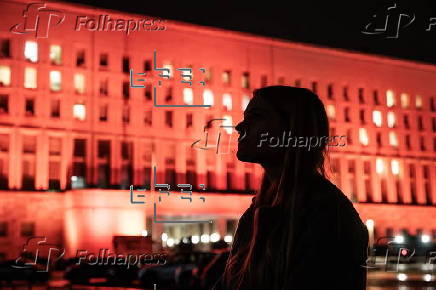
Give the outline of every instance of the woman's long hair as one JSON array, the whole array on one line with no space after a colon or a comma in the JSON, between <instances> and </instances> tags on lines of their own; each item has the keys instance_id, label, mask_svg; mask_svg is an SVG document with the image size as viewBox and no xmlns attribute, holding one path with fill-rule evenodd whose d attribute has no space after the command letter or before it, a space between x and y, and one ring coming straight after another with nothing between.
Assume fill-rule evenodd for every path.
<instances>
[{"instance_id":1,"label":"woman's long hair","mask_svg":"<svg viewBox=\"0 0 436 290\"><path fill-rule=\"evenodd\" d=\"M309 179L317 175L326 176L324 161L326 153L326 141L314 147L304 147L289 145L285 150L280 177L272 181L264 174L260 190L256 195L252 227L251 237L244 237L249 241L240 245L227 261L224 277L224 281L227 289L292 289L290 284L293 270L294 249L296 233L301 225L298 214L303 204L303 193ZM329 126L327 116L323 105L319 97L308 89L283 86L271 86L256 90L253 94L267 100L276 110L283 120L283 128L290 130L292 136L300 138L316 137L320 140L325 140L329 135Z\"/></svg>"}]
</instances>

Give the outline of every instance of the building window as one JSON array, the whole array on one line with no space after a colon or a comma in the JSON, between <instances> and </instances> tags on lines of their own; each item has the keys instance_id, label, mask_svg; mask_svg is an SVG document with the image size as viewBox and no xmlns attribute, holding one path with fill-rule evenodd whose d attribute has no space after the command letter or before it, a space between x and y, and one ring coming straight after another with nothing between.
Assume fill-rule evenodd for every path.
<instances>
[{"instance_id":1,"label":"building window","mask_svg":"<svg viewBox=\"0 0 436 290\"><path fill-rule=\"evenodd\" d=\"M59 118L60 116L60 100L56 100L51 100L50 116L53 118Z\"/></svg>"},{"instance_id":2,"label":"building window","mask_svg":"<svg viewBox=\"0 0 436 290\"><path fill-rule=\"evenodd\" d=\"M374 110L373 113L373 122L377 127L381 127L382 125L382 115L381 111Z\"/></svg>"},{"instance_id":3,"label":"building window","mask_svg":"<svg viewBox=\"0 0 436 290\"><path fill-rule=\"evenodd\" d=\"M230 94L226 93L224 94L223 95L223 105L225 109L225 110L230 111L232 110L232 96Z\"/></svg>"},{"instance_id":4,"label":"building window","mask_svg":"<svg viewBox=\"0 0 436 290\"><path fill-rule=\"evenodd\" d=\"M250 97L247 95L243 95L242 98L241 107L242 111L245 111L246 107L247 107L249 102L250 102Z\"/></svg>"},{"instance_id":5,"label":"building window","mask_svg":"<svg viewBox=\"0 0 436 290\"><path fill-rule=\"evenodd\" d=\"M358 90L358 94L359 102L360 104L364 104L365 103L364 94L364 88L359 88Z\"/></svg>"},{"instance_id":6,"label":"building window","mask_svg":"<svg viewBox=\"0 0 436 290\"><path fill-rule=\"evenodd\" d=\"M331 100L334 99L334 86L331 82L329 85L328 83L327 90L327 98Z\"/></svg>"},{"instance_id":7,"label":"building window","mask_svg":"<svg viewBox=\"0 0 436 290\"><path fill-rule=\"evenodd\" d=\"M108 85L109 81L108 78L106 78L101 80L100 79L99 88L99 92L101 96L108 96Z\"/></svg>"},{"instance_id":8,"label":"building window","mask_svg":"<svg viewBox=\"0 0 436 290\"><path fill-rule=\"evenodd\" d=\"M0 222L0 237L4 237L8 235L8 223L6 222Z\"/></svg>"},{"instance_id":9,"label":"building window","mask_svg":"<svg viewBox=\"0 0 436 290\"><path fill-rule=\"evenodd\" d=\"M24 136L23 139L23 146L22 148L24 153L34 154L36 151L36 145L37 139L36 141L36 136Z\"/></svg>"},{"instance_id":10,"label":"building window","mask_svg":"<svg viewBox=\"0 0 436 290\"><path fill-rule=\"evenodd\" d=\"M415 100L415 105L417 109L421 109L423 105L423 100L421 95L416 95Z\"/></svg>"},{"instance_id":11,"label":"building window","mask_svg":"<svg viewBox=\"0 0 436 290\"><path fill-rule=\"evenodd\" d=\"M346 134L347 142L350 145L354 144L353 143L353 130L351 129L347 129L347 136Z\"/></svg>"},{"instance_id":12,"label":"building window","mask_svg":"<svg viewBox=\"0 0 436 290\"><path fill-rule=\"evenodd\" d=\"M331 120L335 120L336 114L335 106L331 104L330 104L326 106L327 115Z\"/></svg>"},{"instance_id":13,"label":"building window","mask_svg":"<svg viewBox=\"0 0 436 290\"><path fill-rule=\"evenodd\" d=\"M11 74L10 67L8 66L0 65L0 87L5 87L10 86L11 78Z\"/></svg>"},{"instance_id":14,"label":"building window","mask_svg":"<svg viewBox=\"0 0 436 290\"><path fill-rule=\"evenodd\" d=\"M386 93L386 103L388 107L391 107L395 105L395 98L394 94L392 90L387 90Z\"/></svg>"},{"instance_id":15,"label":"building window","mask_svg":"<svg viewBox=\"0 0 436 290\"><path fill-rule=\"evenodd\" d=\"M301 87L302 86L302 82L301 79L296 79L295 82L295 87Z\"/></svg>"},{"instance_id":16,"label":"building window","mask_svg":"<svg viewBox=\"0 0 436 290\"><path fill-rule=\"evenodd\" d=\"M152 69L152 64L151 60L145 60L144 63L144 71L147 72L151 71Z\"/></svg>"},{"instance_id":17,"label":"building window","mask_svg":"<svg viewBox=\"0 0 436 290\"><path fill-rule=\"evenodd\" d=\"M0 58L10 58L10 40L8 39L0 39Z\"/></svg>"},{"instance_id":18,"label":"building window","mask_svg":"<svg viewBox=\"0 0 436 290\"><path fill-rule=\"evenodd\" d=\"M231 71L229 70L225 70L227 71L223 71L222 76L222 82L225 84L230 85L231 83Z\"/></svg>"},{"instance_id":19,"label":"building window","mask_svg":"<svg viewBox=\"0 0 436 290\"><path fill-rule=\"evenodd\" d=\"M408 115L404 115L403 117L404 127L407 129L411 128L410 127Z\"/></svg>"},{"instance_id":20,"label":"building window","mask_svg":"<svg viewBox=\"0 0 436 290\"><path fill-rule=\"evenodd\" d=\"M405 141L406 147L409 151L411 148L410 135L406 135L405 137Z\"/></svg>"},{"instance_id":21,"label":"building window","mask_svg":"<svg viewBox=\"0 0 436 290\"><path fill-rule=\"evenodd\" d=\"M144 123L148 126L152 126L152 111L150 110L146 111L145 110Z\"/></svg>"},{"instance_id":22,"label":"building window","mask_svg":"<svg viewBox=\"0 0 436 290\"><path fill-rule=\"evenodd\" d=\"M34 99L31 99L29 98L25 100L25 116L34 116L35 114Z\"/></svg>"},{"instance_id":23,"label":"building window","mask_svg":"<svg viewBox=\"0 0 436 290\"><path fill-rule=\"evenodd\" d=\"M183 98L184 104L189 105L193 105L194 99L193 92L192 88L183 88Z\"/></svg>"},{"instance_id":24,"label":"building window","mask_svg":"<svg viewBox=\"0 0 436 290\"><path fill-rule=\"evenodd\" d=\"M285 83L285 77L281 76L283 77L279 77L278 80L278 85L284 85Z\"/></svg>"},{"instance_id":25,"label":"building window","mask_svg":"<svg viewBox=\"0 0 436 290\"><path fill-rule=\"evenodd\" d=\"M241 87L245 89L251 88L250 87L250 76L249 72L243 72L241 82Z\"/></svg>"},{"instance_id":26,"label":"building window","mask_svg":"<svg viewBox=\"0 0 436 290\"><path fill-rule=\"evenodd\" d=\"M124 56L122 60L122 69L123 73L127 74L128 73L130 72L130 60L128 56Z\"/></svg>"},{"instance_id":27,"label":"building window","mask_svg":"<svg viewBox=\"0 0 436 290\"><path fill-rule=\"evenodd\" d=\"M74 83L75 93L78 94L84 94L85 92L85 79L84 75L80 73L76 73L74 76Z\"/></svg>"},{"instance_id":28,"label":"building window","mask_svg":"<svg viewBox=\"0 0 436 290\"><path fill-rule=\"evenodd\" d=\"M59 71L50 71L50 89L53 91L60 91L61 89L61 83L62 81L61 76L61 72Z\"/></svg>"},{"instance_id":29,"label":"building window","mask_svg":"<svg viewBox=\"0 0 436 290\"><path fill-rule=\"evenodd\" d=\"M402 93L400 97L401 104L402 108L408 108L409 106L410 101L409 99L409 95L405 93Z\"/></svg>"},{"instance_id":30,"label":"building window","mask_svg":"<svg viewBox=\"0 0 436 290\"><path fill-rule=\"evenodd\" d=\"M224 115L223 118L224 120L222 121L222 125L227 134L231 134L232 132L232 116L228 115Z\"/></svg>"},{"instance_id":31,"label":"building window","mask_svg":"<svg viewBox=\"0 0 436 290\"><path fill-rule=\"evenodd\" d=\"M21 223L21 236L24 237L30 237L35 235L35 223L33 222L25 222Z\"/></svg>"},{"instance_id":32,"label":"building window","mask_svg":"<svg viewBox=\"0 0 436 290\"><path fill-rule=\"evenodd\" d=\"M174 127L173 126L173 112L171 111L165 111L165 125L170 128Z\"/></svg>"},{"instance_id":33,"label":"building window","mask_svg":"<svg viewBox=\"0 0 436 290\"><path fill-rule=\"evenodd\" d=\"M351 122L350 111L351 110L347 107L345 108L344 109L344 121L347 122Z\"/></svg>"},{"instance_id":34,"label":"building window","mask_svg":"<svg viewBox=\"0 0 436 290\"><path fill-rule=\"evenodd\" d=\"M25 44L24 55L25 59L31 62L37 62L38 60L38 47L36 42L34 41L26 41Z\"/></svg>"},{"instance_id":35,"label":"building window","mask_svg":"<svg viewBox=\"0 0 436 290\"><path fill-rule=\"evenodd\" d=\"M394 147L397 147L398 145L398 139L396 133L391 131L390 133L389 131L389 144Z\"/></svg>"},{"instance_id":36,"label":"building window","mask_svg":"<svg viewBox=\"0 0 436 290\"><path fill-rule=\"evenodd\" d=\"M106 53L102 53L101 55L100 53L99 63L100 69L107 69L108 65L108 54Z\"/></svg>"},{"instance_id":37,"label":"building window","mask_svg":"<svg viewBox=\"0 0 436 290\"><path fill-rule=\"evenodd\" d=\"M359 140L362 145L367 146L369 144L369 140L367 130L364 128L359 128Z\"/></svg>"},{"instance_id":38,"label":"building window","mask_svg":"<svg viewBox=\"0 0 436 290\"><path fill-rule=\"evenodd\" d=\"M311 83L311 88L313 93L317 94L318 90L318 82L315 81Z\"/></svg>"},{"instance_id":39,"label":"building window","mask_svg":"<svg viewBox=\"0 0 436 290\"><path fill-rule=\"evenodd\" d=\"M424 129L423 122L423 120L422 116L418 116L417 121L418 130L421 131L425 130Z\"/></svg>"},{"instance_id":40,"label":"building window","mask_svg":"<svg viewBox=\"0 0 436 290\"><path fill-rule=\"evenodd\" d=\"M391 163L391 171L393 175L399 175L400 171L400 166L399 161L395 160L392 160Z\"/></svg>"},{"instance_id":41,"label":"building window","mask_svg":"<svg viewBox=\"0 0 436 290\"><path fill-rule=\"evenodd\" d=\"M108 119L108 105L106 104L101 106L100 105L99 120L102 122L106 122Z\"/></svg>"},{"instance_id":42,"label":"building window","mask_svg":"<svg viewBox=\"0 0 436 290\"><path fill-rule=\"evenodd\" d=\"M388 112L387 115L387 126L390 128L394 128L396 125L396 120L395 113L393 112Z\"/></svg>"},{"instance_id":43,"label":"building window","mask_svg":"<svg viewBox=\"0 0 436 290\"><path fill-rule=\"evenodd\" d=\"M436 117L433 117L432 120L432 131L435 132L436 132Z\"/></svg>"},{"instance_id":44,"label":"building window","mask_svg":"<svg viewBox=\"0 0 436 290\"><path fill-rule=\"evenodd\" d=\"M50 58L51 64L57 65L61 65L62 63L62 53L61 46L59 45L51 45L50 48Z\"/></svg>"},{"instance_id":45,"label":"building window","mask_svg":"<svg viewBox=\"0 0 436 290\"><path fill-rule=\"evenodd\" d=\"M261 77L260 84L261 82L261 87L264 87L268 85L268 82L267 75L262 75Z\"/></svg>"},{"instance_id":46,"label":"building window","mask_svg":"<svg viewBox=\"0 0 436 290\"><path fill-rule=\"evenodd\" d=\"M122 94L124 99L129 99L130 95L130 85L128 81L124 81L122 87Z\"/></svg>"},{"instance_id":47,"label":"building window","mask_svg":"<svg viewBox=\"0 0 436 290\"><path fill-rule=\"evenodd\" d=\"M62 140L61 138L53 137L49 137L49 155L52 156L60 156L62 151Z\"/></svg>"},{"instance_id":48,"label":"building window","mask_svg":"<svg viewBox=\"0 0 436 290\"><path fill-rule=\"evenodd\" d=\"M80 104L74 104L73 107L73 117L77 120L84 121L86 118L86 109L85 104L84 104L78 103Z\"/></svg>"},{"instance_id":49,"label":"building window","mask_svg":"<svg viewBox=\"0 0 436 290\"><path fill-rule=\"evenodd\" d=\"M129 106L125 106L123 109L122 122L125 123L129 123L130 121L130 108Z\"/></svg>"},{"instance_id":50,"label":"building window","mask_svg":"<svg viewBox=\"0 0 436 290\"><path fill-rule=\"evenodd\" d=\"M431 99L430 97L430 107L431 111L436 111L436 97L432 97Z\"/></svg>"},{"instance_id":51,"label":"building window","mask_svg":"<svg viewBox=\"0 0 436 290\"><path fill-rule=\"evenodd\" d=\"M385 168L384 167L384 161L382 159L378 158L376 160L376 173L381 174L383 173Z\"/></svg>"},{"instance_id":52,"label":"building window","mask_svg":"<svg viewBox=\"0 0 436 290\"><path fill-rule=\"evenodd\" d=\"M420 150L422 151L426 151L425 141L425 137L423 136L421 136L420 139Z\"/></svg>"},{"instance_id":53,"label":"building window","mask_svg":"<svg viewBox=\"0 0 436 290\"><path fill-rule=\"evenodd\" d=\"M98 158L109 158L111 154L111 150L110 146L111 141L109 140L98 140Z\"/></svg>"},{"instance_id":54,"label":"building window","mask_svg":"<svg viewBox=\"0 0 436 290\"><path fill-rule=\"evenodd\" d=\"M348 88L349 87L345 86L343 88L343 96L344 100L348 101L349 99Z\"/></svg>"},{"instance_id":55,"label":"building window","mask_svg":"<svg viewBox=\"0 0 436 290\"><path fill-rule=\"evenodd\" d=\"M169 102L173 100L173 89L172 87L168 87L167 89L166 87L165 100L167 102Z\"/></svg>"},{"instance_id":56,"label":"building window","mask_svg":"<svg viewBox=\"0 0 436 290\"><path fill-rule=\"evenodd\" d=\"M79 50L78 50L76 54L76 65L77 67L81 67L85 66L85 50L83 49Z\"/></svg>"},{"instance_id":57,"label":"building window","mask_svg":"<svg viewBox=\"0 0 436 290\"><path fill-rule=\"evenodd\" d=\"M378 90L374 90L373 93L374 106L375 105L380 105Z\"/></svg>"},{"instance_id":58,"label":"building window","mask_svg":"<svg viewBox=\"0 0 436 290\"><path fill-rule=\"evenodd\" d=\"M203 94L203 103L204 105L208 105L213 106L214 102L214 97L213 92L209 89L204 89Z\"/></svg>"},{"instance_id":59,"label":"building window","mask_svg":"<svg viewBox=\"0 0 436 290\"><path fill-rule=\"evenodd\" d=\"M147 100L152 100L152 86L150 85L146 85L144 89L144 95L146 99Z\"/></svg>"},{"instance_id":60,"label":"building window","mask_svg":"<svg viewBox=\"0 0 436 290\"><path fill-rule=\"evenodd\" d=\"M371 165L370 161L364 161L363 166L364 164L364 174L366 175L370 175L371 171Z\"/></svg>"},{"instance_id":61,"label":"building window","mask_svg":"<svg viewBox=\"0 0 436 290\"><path fill-rule=\"evenodd\" d=\"M193 117L192 113L188 113L186 116L186 128L192 128L193 126Z\"/></svg>"},{"instance_id":62,"label":"building window","mask_svg":"<svg viewBox=\"0 0 436 290\"><path fill-rule=\"evenodd\" d=\"M74 139L73 154L76 157L85 157L86 155L86 139Z\"/></svg>"},{"instance_id":63,"label":"building window","mask_svg":"<svg viewBox=\"0 0 436 290\"><path fill-rule=\"evenodd\" d=\"M33 89L37 88L37 72L36 68L27 67L25 68L24 83L24 87L26 88Z\"/></svg>"},{"instance_id":64,"label":"building window","mask_svg":"<svg viewBox=\"0 0 436 290\"><path fill-rule=\"evenodd\" d=\"M9 112L9 96L4 94L1 94L0 97L0 114L8 114Z\"/></svg>"},{"instance_id":65,"label":"building window","mask_svg":"<svg viewBox=\"0 0 436 290\"><path fill-rule=\"evenodd\" d=\"M378 147L382 147L383 146L382 141L382 136L380 132L377 132L376 135L376 142Z\"/></svg>"},{"instance_id":66,"label":"building window","mask_svg":"<svg viewBox=\"0 0 436 290\"><path fill-rule=\"evenodd\" d=\"M366 124L365 111L366 110L360 109L359 112L359 117L361 124Z\"/></svg>"}]
</instances>

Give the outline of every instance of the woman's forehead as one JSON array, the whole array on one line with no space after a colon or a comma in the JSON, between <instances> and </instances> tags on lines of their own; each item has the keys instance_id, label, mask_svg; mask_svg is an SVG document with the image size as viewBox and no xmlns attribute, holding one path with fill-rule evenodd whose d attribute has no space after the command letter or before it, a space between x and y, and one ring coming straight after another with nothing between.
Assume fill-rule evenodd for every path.
<instances>
[{"instance_id":1,"label":"woman's forehead","mask_svg":"<svg viewBox=\"0 0 436 290\"><path fill-rule=\"evenodd\" d=\"M259 96L260 95L255 95L250 101L248 105L247 104L246 112L256 109L256 110L269 111L274 111L274 107L264 98Z\"/></svg>"}]
</instances>

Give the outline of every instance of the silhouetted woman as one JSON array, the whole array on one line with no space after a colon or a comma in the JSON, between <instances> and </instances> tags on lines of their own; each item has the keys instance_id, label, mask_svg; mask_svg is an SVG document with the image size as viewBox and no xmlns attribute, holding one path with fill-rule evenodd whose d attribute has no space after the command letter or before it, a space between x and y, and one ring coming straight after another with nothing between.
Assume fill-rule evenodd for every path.
<instances>
[{"instance_id":1,"label":"silhouetted woman","mask_svg":"<svg viewBox=\"0 0 436 290\"><path fill-rule=\"evenodd\" d=\"M349 199L334 185L326 177L324 166L325 151L328 146L343 146L344 141L329 136L329 124L324 107L317 95L306 89L283 86L271 86L256 90L244 113L244 120L235 127L239 133L237 157L241 161L261 164L265 172L260 189L252 201L251 205L240 218L230 255L223 275L213 289L260 289L301 290L305 289L364 290L366 285L366 271L364 267L367 256L368 232Z\"/></svg>"}]
</instances>

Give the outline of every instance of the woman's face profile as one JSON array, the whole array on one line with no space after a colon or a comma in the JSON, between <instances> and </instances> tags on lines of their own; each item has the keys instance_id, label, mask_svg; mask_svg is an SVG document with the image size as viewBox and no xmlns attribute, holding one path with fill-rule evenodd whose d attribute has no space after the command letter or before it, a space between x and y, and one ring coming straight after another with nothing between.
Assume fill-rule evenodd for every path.
<instances>
[{"instance_id":1,"label":"woman's face profile","mask_svg":"<svg viewBox=\"0 0 436 290\"><path fill-rule=\"evenodd\" d=\"M278 113L272 105L266 100L258 95L255 95L248 104L244 114L244 119L235 127L240 135L238 142L237 158L241 161L245 162L258 163L267 165L269 164L273 165L282 161L284 148L276 145L279 139L281 142L285 127L280 118Z\"/></svg>"}]
</instances>

